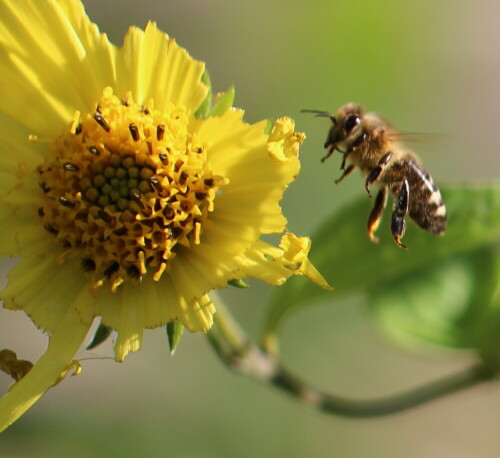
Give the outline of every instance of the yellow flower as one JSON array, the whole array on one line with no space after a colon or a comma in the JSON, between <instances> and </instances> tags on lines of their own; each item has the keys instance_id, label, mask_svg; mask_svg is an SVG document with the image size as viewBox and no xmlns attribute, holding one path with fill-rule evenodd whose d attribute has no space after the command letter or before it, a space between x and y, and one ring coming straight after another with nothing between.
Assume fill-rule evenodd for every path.
<instances>
[{"instance_id":1,"label":"yellow flower","mask_svg":"<svg viewBox=\"0 0 500 458\"><path fill-rule=\"evenodd\" d=\"M15 420L70 369L79 366L73 359L96 316L116 331L115 358L121 362L128 352L140 350L144 328L154 328L176 320L191 331L208 331L215 309L207 293L233 280L251 275L277 285L293 274L304 274L325 288L329 286L307 260L308 240L286 235L279 249L259 240L262 234L283 232L286 222L279 204L285 189L299 171L298 148L304 136L295 132L292 119L280 118L268 136L265 121L250 126L242 121L243 111L232 108L210 117L196 117L197 110L207 98L209 88L201 82L205 64L196 61L151 22L144 30L131 27L121 48L114 47L88 18L78 0L5 0L0 3L0 134L2 149L0 160L0 188L1 256L18 256L21 260L11 272L1 298L6 309L22 310L51 337L48 350L33 367L20 372L20 361L8 351L0 355L0 368L19 380L0 401L0 429Z\"/></svg>"}]
</instances>

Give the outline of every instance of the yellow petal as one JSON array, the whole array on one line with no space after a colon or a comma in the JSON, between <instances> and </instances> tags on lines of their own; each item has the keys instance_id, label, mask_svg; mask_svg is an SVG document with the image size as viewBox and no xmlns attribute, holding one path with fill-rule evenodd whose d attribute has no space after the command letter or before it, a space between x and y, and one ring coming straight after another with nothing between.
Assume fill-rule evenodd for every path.
<instances>
[{"instance_id":1,"label":"yellow petal","mask_svg":"<svg viewBox=\"0 0 500 458\"><path fill-rule=\"evenodd\" d=\"M276 158L285 162L298 157L299 152L299 148L305 138L305 134L294 131L295 123L291 118L283 117L277 120L269 136L268 143L269 152Z\"/></svg>"},{"instance_id":2,"label":"yellow petal","mask_svg":"<svg viewBox=\"0 0 500 458\"><path fill-rule=\"evenodd\" d=\"M0 85L2 89L2 96L0 100L0 111L5 112L29 128L31 132L43 136L54 135L54 125L58 130L70 119L75 109L90 108L95 103L105 85L113 84L115 78L114 61L114 50L105 35L100 35L96 26L89 21L80 2L75 0L57 1L52 0L32 1L5 0L0 3Z\"/></svg>"},{"instance_id":3,"label":"yellow petal","mask_svg":"<svg viewBox=\"0 0 500 458\"><path fill-rule=\"evenodd\" d=\"M185 106L194 113L206 96L208 88L200 82L204 69L204 64L193 59L189 55L184 49L178 46L176 42L158 29L154 23L150 22L144 31L132 26L125 37L123 47L119 49L117 56L117 74L116 93L124 93L130 90L137 101L147 102L150 98L154 98L155 107L163 111L169 103L179 106Z\"/></svg>"},{"instance_id":4,"label":"yellow petal","mask_svg":"<svg viewBox=\"0 0 500 458\"><path fill-rule=\"evenodd\" d=\"M163 278L158 282L154 282L149 274L140 285L124 284L113 293L109 290L101 288L95 291L94 303L96 308L89 308L89 301L80 301L78 312L87 319L92 318L92 313L88 314L92 309L94 314L102 316L103 324L111 327L119 334L115 346L115 357L116 361L122 361L128 353L138 351L142 347L143 329L159 327L174 320L179 320L190 332L205 332L212 326L212 315L216 310L207 294L191 298L191 294L199 288L190 289L191 284L175 283L170 276Z\"/></svg>"},{"instance_id":5,"label":"yellow petal","mask_svg":"<svg viewBox=\"0 0 500 458\"><path fill-rule=\"evenodd\" d=\"M0 111L0 143L2 146L2 154L0 154L0 196L8 193L19 180L25 178L32 173L41 160L46 149L46 145L29 142L29 137L30 131L20 123L4 113Z\"/></svg>"},{"instance_id":6,"label":"yellow petal","mask_svg":"<svg viewBox=\"0 0 500 458\"><path fill-rule=\"evenodd\" d=\"M307 256L311 246L311 240L307 237L298 237L291 233L287 233L282 237L279 247L284 250L283 258L287 268L291 270L295 274L300 274L305 276L312 281L323 288L329 290L333 289L326 281L309 260Z\"/></svg>"},{"instance_id":7,"label":"yellow petal","mask_svg":"<svg viewBox=\"0 0 500 458\"><path fill-rule=\"evenodd\" d=\"M245 256L246 261L244 266L235 274L235 278L239 278L247 276L260 279L274 285L281 285L292 275L304 275L319 286L325 289L331 290L332 288L323 277L315 268L307 257L311 245L309 237L298 237L290 233L285 233L280 242L279 248L261 241L256 242L247 252Z\"/></svg>"},{"instance_id":8,"label":"yellow petal","mask_svg":"<svg viewBox=\"0 0 500 458\"><path fill-rule=\"evenodd\" d=\"M60 377L68 370L68 366L71 366L74 355L82 343L90 327L90 323L84 323L72 309L62 319L57 328L50 338L48 349L40 358L26 375L12 386L8 393L0 399L0 432L11 424L27 410L52 386L59 381Z\"/></svg>"},{"instance_id":9,"label":"yellow petal","mask_svg":"<svg viewBox=\"0 0 500 458\"><path fill-rule=\"evenodd\" d=\"M185 304L181 303L182 312L177 319L190 331L195 332L206 332L211 328L213 321L213 315L215 312L215 307L207 294L197 299L194 299L188 302L186 300Z\"/></svg>"},{"instance_id":10,"label":"yellow petal","mask_svg":"<svg viewBox=\"0 0 500 458\"><path fill-rule=\"evenodd\" d=\"M8 276L8 286L0 293L0 297L4 302L4 307L13 310L22 309L34 322L39 327L50 332L54 331L59 325L60 319L72 309L76 298L80 297L80 302L91 303L92 299L88 292L87 280L78 267L66 264L56 264L53 256L40 256L33 254L23 258L12 270Z\"/></svg>"},{"instance_id":11,"label":"yellow petal","mask_svg":"<svg viewBox=\"0 0 500 458\"><path fill-rule=\"evenodd\" d=\"M262 234L283 232L286 222L279 203L287 186L295 177L299 170L300 165L295 153L288 151L277 158L279 148L284 148L284 137L288 138L293 134L290 128L294 125L285 120L279 120L278 125L285 123L287 127L280 130L287 132L274 141L274 153L270 153L268 146L268 137L263 133L265 122L249 125L242 121L243 112L239 110L228 110L223 116L193 122L193 128L204 142L208 143L208 158L215 174L229 178L229 183L222 188L215 201L215 209L210 215L211 225L202 231L201 244L185 249L179 249L178 259L173 261L171 275L176 284L189 284L189 271L197 271L191 283L199 282L190 290L191 294L186 298L198 297L208 292L208 285L217 288L223 287L238 268L245 253L259 239Z\"/></svg>"}]
</instances>

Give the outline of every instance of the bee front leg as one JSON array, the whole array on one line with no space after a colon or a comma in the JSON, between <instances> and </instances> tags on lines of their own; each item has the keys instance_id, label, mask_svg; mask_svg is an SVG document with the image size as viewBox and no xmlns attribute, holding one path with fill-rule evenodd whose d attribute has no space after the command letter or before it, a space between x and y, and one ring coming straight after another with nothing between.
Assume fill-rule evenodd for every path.
<instances>
[{"instance_id":1,"label":"bee front leg","mask_svg":"<svg viewBox=\"0 0 500 458\"><path fill-rule=\"evenodd\" d=\"M388 152L379 160L378 164L370 173L367 177L365 183L365 188L370 198L372 196L370 191L369 186L378 179L381 173L385 167L391 159L393 154L390 152Z\"/></svg>"},{"instance_id":2,"label":"bee front leg","mask_svg":"<svg viewBox=\"0 0 500 458\"><path fill-rule=\"evenodd\" d=\"M341 181L347 176L355 169L355 165L354 164L350 164L343 172L341 176L337 179L335 180L335 184L337 184Z\"/></svg>"},{"instance_id":3,"label":"bee front leg","mask_svg":"<svg viewBox=\"0 0 500 458\"><path fill-rule=\"evenodd\" d=\"M407 179L404 179L401 187L397 197L397 200L394 205L392 216L391 230L395 243L400 247L404 249L408 248L400 241L404 234L406 226L405 217L408 211L410 191L409 186Z\"/></svg>"},{"instance_id":4,"label":"bee front leg","mask_svg":"<svg viewBox=\"0 0 500 458\"><path fill-rule=\"evenodd\" d=\"M369 216L367 226L368 236L372 242L377 243L380 241L374 234L378 227L381 220L382 214L387 202L387 188L385 187L380 189L376 197L374 205Z\"/></svg>"},{"instance_id":5,"label":"bee front leg","mask_svg":"<svg viewBox=\"0 0 500 458\"><path fill-rule=\"evenodd\" d=\"M324 157L320 158L322 163L326 161L334 152L336 148L335 144L331 144L331 146L327 143L325 143L325 148L329 147L329 149L327 153Z\"/></svg>"},{"instance_id":6,"label":"bee front leg","mask_svg":"<svg viewBox=\"0 0 500 458\"><path fill-rule=\"evenodd\" d=\"M343 154L343 158L340 169L344 171L346 162L348 156L353 152L367 139L368 135L364 130L361 135L360 135L354 140L350 146Z\"/></svg>"},{"instance_id":7,"label":"bee front leg","mask_svg":"<svg viewBox=\"0 0 500 458\"><path fill-rule=\"evenodd\" d=\"M347 158L352 151L353 150L349 150L344 153L343 152L343 157L340 168L341 170L345 170L345 167Z\"/></svg>"}]
</instances>

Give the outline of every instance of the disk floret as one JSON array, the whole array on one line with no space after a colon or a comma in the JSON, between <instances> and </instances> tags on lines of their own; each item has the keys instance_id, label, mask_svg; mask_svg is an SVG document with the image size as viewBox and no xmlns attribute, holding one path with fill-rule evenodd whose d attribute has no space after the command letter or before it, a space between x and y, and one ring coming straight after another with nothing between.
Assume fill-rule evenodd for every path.
<instances>
[{"instance_id":1,"label":"disk floret","mask_svg":"<svg viewBox=\"0 0 500 458\"><path fill-rule=\"evenodd\" d=\"M145 106L135 102L130 93L120 99L107 87L94 112L81 115L77 111L69 128L59 136L52 146L51 155L39 169L39 182L44 195L44 202L38 212L45 229L56 237L63 249L59 258L61 262L68 257L79 256L83 270L93 273L96 288L108 278L114 291L125 279L138 280L150 269L154 270L153 278L158 281L175 255L176 246L198 244L209 213L213 211L216 191L229 180L213 175L207 157L207 146L194 134L189 132L189 117L185 108L170 106L161 112L155 108L152 99Z\"/></svg>"}]
</instances>

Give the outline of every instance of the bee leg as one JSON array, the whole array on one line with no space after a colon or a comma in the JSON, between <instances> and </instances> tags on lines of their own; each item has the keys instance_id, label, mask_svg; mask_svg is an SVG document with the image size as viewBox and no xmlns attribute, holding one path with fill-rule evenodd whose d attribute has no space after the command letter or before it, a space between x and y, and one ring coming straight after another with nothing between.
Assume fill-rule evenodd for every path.
<instances>
[{"instance_id":1,"label":"bee leg","mask_svg":"<svg viewBox=\"0 0 500 458\"><path fill-rule=\"evenodd\" d=\"M395 243L400 247L404 249L408 249L401 241L405 231L406 226L405 217L408 211L410 190L409 189L409 182L405 178L398 194L397 200L394 206L392 216L391 230Z\"/></svg>"},{"instance_id":2,"label":"bee leg","mask_svg":"<svg viewBox=\"0 0 500 458\"><path fill-rule=\"evenodd\" d=\"M349 150L344 153L343 152L343 157L342 162L340 168L341 170L345 170L345 168L346 160L351 151L352 150Z\"/></svg>"},{"instance_id":3,"label":"bee leg","mask_svg":"<svg viewBox=\"0 0 500 458\"><path fill-rule=\"evenodd\" d=\"M337 179L335 180L335 184L337 184L341 181L347 176L355 169L355 165L354 164L350 164L343 172L341 176Z\"/></svg>"},{"instance_id":4,"label":"bee leg","mask_svg":"<svg viewBox=\"0 0 500 458\"><path fill-rule=\"evenodd\" d=\"M368 136L366 132L364 132L354 140L350 146L343 154L343 159L341 165L341 170L344 170L347 157L354 151L365 141Z\"/></svg>"},{"instance_id":5,"label":"bee leg","mask_svg":"<svg viewBox=\"0 0 500 458\"><path fill-rule=\"evenodd\" d=\"M365 188L367 192L369 197L372 197L371 193L369 189L369 185L376 181L385 167L391 159L393 154L391 152L387 152L379 161L378 164L370 173L367 177L365 183Z\"/></svg>"},{"instance_id":6,"label":"bee leg","mask_svg":"<svg viewBox=\"0 0 500 458\"><path fill-rule=\"evenodd\" d=\"M387 188L385 187L380 189L376 197L375 202L368 219L367 228L368 232L368 236L372 242L377 243L380 241L374 234L378 227L381 220L382 214L387 202Z\"/></svg>"},{"instance_id":7,"label":"bee leg","mask_svg":"<svg viewBox=\"0 0 500 458\"><path fill-rule=\"evenodd\" d=\"M321 162L323 163L324 162L334 153L335 149L335 144L331 144L330 148L329 148L328 152L325 156L321 158ZM327 142L325 145L325 148L329 146Z\"/></svg>"}]
</instances>

